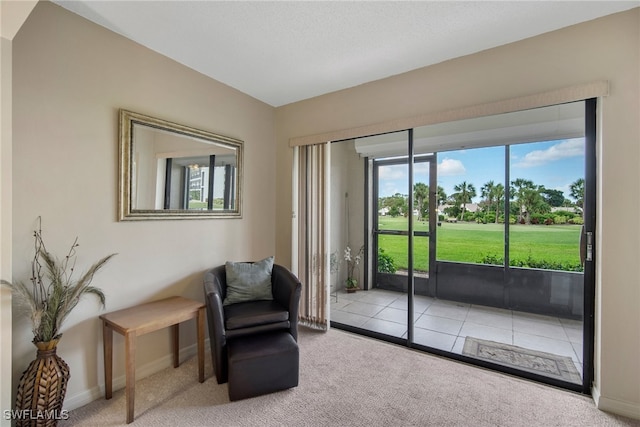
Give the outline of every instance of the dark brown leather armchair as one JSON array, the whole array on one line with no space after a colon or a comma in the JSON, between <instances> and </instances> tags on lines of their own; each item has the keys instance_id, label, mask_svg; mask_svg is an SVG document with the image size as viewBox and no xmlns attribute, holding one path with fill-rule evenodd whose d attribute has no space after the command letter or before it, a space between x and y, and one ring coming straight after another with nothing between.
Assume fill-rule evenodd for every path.
<instances>
[{"instance_id":1,"label":"dark brown leather armchair","mask_svg":"<svg viewBox=\"0 0 640 427\"><path fill-rule=\"evenodd\" d=\"M274 263L271 278L273 300L244 302L223 306L223 302L226 296L226 273L224 265L211 269L204 274L204 289L212 360L218 384L226 383L228 378L227 355L227 341L239 337L277 330L287 330L297 342L297 332L299 305L301 290L301 284L297 277L284 267Z\"/></svg>"}]
</instances>

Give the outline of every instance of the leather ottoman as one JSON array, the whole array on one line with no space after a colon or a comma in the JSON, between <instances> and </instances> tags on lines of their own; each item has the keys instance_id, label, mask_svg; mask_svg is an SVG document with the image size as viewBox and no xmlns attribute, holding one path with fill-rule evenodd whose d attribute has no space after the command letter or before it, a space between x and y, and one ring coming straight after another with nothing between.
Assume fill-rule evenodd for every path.
<instances>
[{"instance_id":1,"label":"leather ottoman","mask_svg":"<svg viewBox=\"0 0 640 427\"><path fill-rule=\"evenodd\" d=\"M258 334L228 340L228 385L229 399L233 401L261 395L298 386L299 374L299 349L297 343L288 331L277 331L273 332Z\"/></svg>"}]
</instances>

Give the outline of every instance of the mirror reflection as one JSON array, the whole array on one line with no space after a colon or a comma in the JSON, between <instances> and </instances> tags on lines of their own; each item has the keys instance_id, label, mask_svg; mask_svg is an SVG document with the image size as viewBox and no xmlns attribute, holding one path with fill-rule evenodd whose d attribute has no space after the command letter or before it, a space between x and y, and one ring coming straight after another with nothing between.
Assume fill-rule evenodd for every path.
<instances>
[{"instance_id":1,"label":"mirror reflection","mask_svg":"<svg viewBox=\"0 0 640 427\"><path fill-rule=\"evenodd\" d=\"M120 124L121 130L121 220L138 219L240 217L240 187L242 148L242 141L138 114L121 110Z\"/></svg>"}]
</instances>

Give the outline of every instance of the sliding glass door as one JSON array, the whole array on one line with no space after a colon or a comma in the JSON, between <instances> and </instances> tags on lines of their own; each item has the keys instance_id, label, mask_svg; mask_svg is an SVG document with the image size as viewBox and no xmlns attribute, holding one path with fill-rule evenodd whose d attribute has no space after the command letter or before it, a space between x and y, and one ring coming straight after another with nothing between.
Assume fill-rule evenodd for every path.
<instances>
[{"instance_id":1,"label":"sliding glass door","mask_svg":"<svg viewBox=\"0 0 640 427\"><path fill-rule=\"evenodd\" d=\"M341 157L341 169L353 171L355 163L361 180L362 206L355 216L353 205L347 202L347 236L363 247L358 290L349 294L343 286L350 263L345 261L344 242L335 254L336 284L331 305L331 325L521 376L588 393L592 376L595 237L595 100L438 125L336 143L349 147L351 164ZM339 197L352 202L353 187L348 197Z\"/></svg>"},{"instance_id":2,"label":"sliding glass door","mask_svg":"<svg viewBox=\"0 0 640 427\"><path fill-rule=\"evenodd\" d=\"M437 206L431 201L430 190L433 186L430 171L435 161L435 156L428 156L415 156L412 165L408 157L374 160L373 165L373 205L376 213L373 217L373 251L376 255L372 261L373 288L395 292L397 297L389 307L382 311L380 317L388 330L402 330L402 334L393 334L406 339L414 338L413 324L417 313L421 313L426 305L417 295L428 296L430 262L433 258L430 254L431 245L429 241L436 216L431 214ZM402 328L392 326L399 321L402 320Z\"/></svg>"}]
</instances>

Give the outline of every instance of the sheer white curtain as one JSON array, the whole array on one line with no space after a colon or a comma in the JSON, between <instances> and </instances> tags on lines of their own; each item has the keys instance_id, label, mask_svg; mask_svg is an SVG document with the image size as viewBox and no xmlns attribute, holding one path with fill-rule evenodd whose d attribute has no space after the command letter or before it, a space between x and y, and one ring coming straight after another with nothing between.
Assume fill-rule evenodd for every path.
<instances>
[{"instance_id":1,"label":"sheer white curtain","mask_svg":"<svg viewBox=\"0 0 640 427\"><path fill-rule=\"evenodd\" d=\"M329 327L329 253L329 177L330 143L319 144L294 147L293 174L293 194L292 269L302 283L302 289L299 319L300 324L326 331Z\"/></svg>"}]
</instances>

